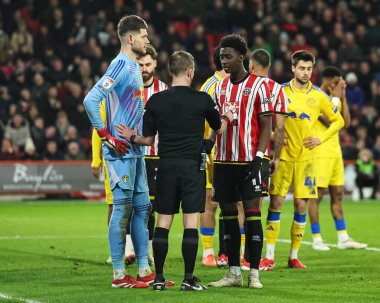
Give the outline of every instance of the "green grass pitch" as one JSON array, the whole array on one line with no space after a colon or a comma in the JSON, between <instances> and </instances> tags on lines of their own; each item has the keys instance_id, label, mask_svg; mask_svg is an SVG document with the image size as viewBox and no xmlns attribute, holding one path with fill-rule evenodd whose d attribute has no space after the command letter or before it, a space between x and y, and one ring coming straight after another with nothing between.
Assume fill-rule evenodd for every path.
<instances>
[{"instance_id":1,"label":"green grass pitch","mask_svg":"<svg viewBox=\"0 0 380 303\"><path fill-rule=\"evenodd\" d=\"M0 302L7 302L143 302L283 302L380 302L380 224L380 203L371 201L355 202L345 201L346 222L350 236L359 241L365 242L378 250L341 251L334 247L328 252L313 251L309 245L302 245L299 258L310 268L303 271L285 268L290 244L282 242L278 243L276 251L276 269L272 272L262 272L260 275L264 288L260 290L247 289L247 272L243 272L245 287L239 288L209 289L203 292L180 292L179 287L182 280L183 268L181 252L182 222L179 215L176 219L169 237L170 244L169 253L165 269L166 278L176 281L177 285L164 292L155 292L150 289L111 289L112 267L103 263L109 255L107 237L106 214L108 209L104 203L74 201L70 202L50 202L0 203ZM321 205L321 217L322 235L327 243L336 244L336 235L328 204L325 199ZM222 277L227 270L213 268L206 268L201 265L201 245L200 243L195 273L206 284ZM282 213L280 239L289 239L292 216L292 202L286 202ZM308 223L304 241L311 241L310 228ZM268 203L264 201L263 210L263 222L265 221ZM136 265L126 268L131 274L136 275ZM213 241L216 249L217 238Z\"/></svg>"}]
</instances>

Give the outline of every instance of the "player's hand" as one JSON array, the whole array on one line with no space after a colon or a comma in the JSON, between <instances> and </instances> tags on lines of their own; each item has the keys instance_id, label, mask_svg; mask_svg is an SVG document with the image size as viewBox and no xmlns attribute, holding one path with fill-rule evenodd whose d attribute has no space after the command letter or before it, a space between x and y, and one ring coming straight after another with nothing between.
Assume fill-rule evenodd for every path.
<instances>
[{"instance_id":1,"label":"player's hand","mask_svg":"<svg viewBox=\"0 0 380 303\"><path fill-rule=\"evenodd\" d=\"M122 123L118 124L115 128L118 132L118 135L123 138L129 141L130 141L130 137L133 135L137 135L137 129L132 130L127 126Z\"/></svg>"},{"instance_id":2,"label":"player's hand","mask_svg":"<svg viewBox=\"0 0 380 303\"><path fill-rule=\"evenodd\" d=\"M287 146L288 145L287 140L288 142L288 138L285 133L284 137L283 146Z\"/></svg>"},{"instance_id":3,"label":"player's hand","mask_svg":"<svg viewBox=\"0 0 380 303\"><path fill-rule=\"evenodd\" d=\"M334 86L336 87L329 86L328 89L330 93L333 97L337 97L337 98L341 99L343 91L343 86L341 81L342 81L341 79L340 82L336 85Z\"/></svg>"},{"instance_id":4,"label":"player's hand","mask_svg":"<svg viewBox=\"0 0 380 303\"><path fill-rule=\"evenodd\" d=\"M109 134L106 128L101 128L103 129L97 130L97 132L102 141L105 145L113 150L117 155L121 156L128 152L129 146L130 146L128 142L121 140L117 139Z\"/></svg>"},{"instance_id":5,"label":"player's hand","mask_svg":"<svg viewBox=\"0 0 380 303\"><path fill-rule=\"evenodd\" d=\"M97 167L93 167L92 165L91 169L92 175L97 179L99 178L101 169L101 166Z\"/></svg>"},{"instance_id":6,"label":"player's hand","mask_svg":"<svg viewBox=\"0 0 380 303\"><path fill-rule=\"evenodd\" d=\"M341 79L340 82L341 87L342 85L342 94L340 100L341 98L341 102L342 101L346 100L346 92L347 84L345 80Z\"/></svg>"},{"instance_id":7,"label":"player's hand","mask_svg":"<svg viewBox=\"0 0 380 303\"><path fill-rule=\"evenodd\" d=\"M246 181L250 181L254 179L258 174L259 170L261 169L262 161L263 159L257 156L256 156L253 161L250 162L247 168L246 173L245 179Z\"/></svg>"},{"instance_id":8,"label":"player's hand","mask_svg":"<svg viewBox=\"0 0 380 303\"><path fill-rule=\"evenodd\" d=\"M214 146L215 142L209 139L204 139L203 144L204 144L204 148L206 152L206 154L210 155Z\"/></svg>"},{"instance_id":9,"label":"player's hand","mask_svg":"<svg viewBox=\"0 0 380 303\"><path fill-rule=\"evenodd\" d=\"M319 138L313 136L311 137L305 138L303 142L304 142L304 147L305 147L311 150L312 149L313 149L317 146L321 144L321 142Z\"/></svg>"},{"instance_id":10,"label":"player's hand","mask_svg":"<svg viewBox=\"0 0 380 303\"><path fill-rule=\"evenodd\" d=\"M228 117L228 119L232 122L234 119L234 115L232 111L230 110L229 110L225 113L223 114Z\"/></svg>"},{"instance_id":11,"label":"player's hand","mask_svg":"<svg viewBox=\"0 0 380 303\"><path fill-rule=\"evenodd\" d=\"M281 159L276 159L278 158L274 159L269 162L270 170L270 175L272 176L276 171L278 167L279 163L279 160Z\"/></svg>"}]
</instances>

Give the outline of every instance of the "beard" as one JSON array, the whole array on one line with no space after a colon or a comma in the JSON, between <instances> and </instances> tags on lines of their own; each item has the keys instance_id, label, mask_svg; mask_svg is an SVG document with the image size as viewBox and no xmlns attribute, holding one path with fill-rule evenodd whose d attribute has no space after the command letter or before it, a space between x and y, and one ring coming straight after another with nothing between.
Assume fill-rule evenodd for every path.
<instances>
[{"instance_id":1,"label":"beard","mask_svg":"<svg viewBox=\"0 0 380 303\"><path fill-rule=\"evenodd\" d=\"M140 48L132 47L132 51L136 54L137 54L138 57L142 57L146 55L146 49Z\"/></svg>"},{"instance_id":2,"label":"beard","mask_svg":"<svg viewBox=\"0 0 380 303\"><path fill-rule=\"evenodd\" d=\"M296 78L296 79L299 83L306 84L308 83L309 79L305 80L301 78Z\"/></svg>"},{"instance_id":3,"label":"beard","mask_svg":"<svg viewBox=\"0 0 380 303\"><path fill-rule=\"evenodd\" d=\"M154 73L154 71L153 71L149 73L147 72L143 72L142 75L143 81L145 82L149 80L153 77Z\"/></svg>"}]
</instances>

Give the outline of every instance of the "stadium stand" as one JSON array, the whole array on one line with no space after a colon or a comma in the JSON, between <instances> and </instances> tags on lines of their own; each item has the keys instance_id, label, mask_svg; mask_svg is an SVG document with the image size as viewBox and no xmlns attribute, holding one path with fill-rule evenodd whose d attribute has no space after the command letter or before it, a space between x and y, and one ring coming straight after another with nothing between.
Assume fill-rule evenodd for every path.
<instances>
[{"instance_id":1,"label":"stadium stand","mask_svg":"<svg viewBox=\"0 0 380 303\"><path fill-rule=\"evenodd\" d=\"M159 52L157 75L162 81L170 82L166 66L169 55L176 50L185 49L193 54L197 63L197 72L193 87L198 88L203 81L212 74L212 50L226 33L235 32L245 37L251 50L264 47L271 55L273 62L271 77L282 84L291 78L289 60L291 53L300 49L310 50L317 58L312 80L315 85L319 83L321 70L327 65L337 65L342 71L348 84L347 95L352 117L352 126L340 132L344 159L357 159L359 151L365 148L372 150L375 159L380 160L380 2L375 0L340 1L330 0L303 1L299 0L278 1L272 0L228 0L199 1L190 9L192 1L166 0L127 1L53 0L2 0L0 6L0 119L1 159L82 159L90 157L90 145L91 129L82 104L83 97L104 72L120 46L115 30L117 21L125 14L136 14L142 16L149 24L150 41Z\"/></svg>"}]
</instances>

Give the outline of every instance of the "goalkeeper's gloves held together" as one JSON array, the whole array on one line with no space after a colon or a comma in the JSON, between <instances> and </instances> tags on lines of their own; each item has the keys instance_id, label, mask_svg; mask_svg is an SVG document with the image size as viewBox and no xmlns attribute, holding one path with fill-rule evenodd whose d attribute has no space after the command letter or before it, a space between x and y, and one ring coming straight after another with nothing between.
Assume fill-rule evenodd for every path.
<instances>
[{"instance_id":1,"label":"goalkeeper's gloves held together","mask_svg":"<svg viewBox=\"0 0 380 303\"><path fill-rule=\"evenodd\" d=\"M256 178L261 168L262 162L262 158L258 156L256 156L248 165L246 172L245 179L246 181L250 181Z\"/></svg>"}]
</instances>

